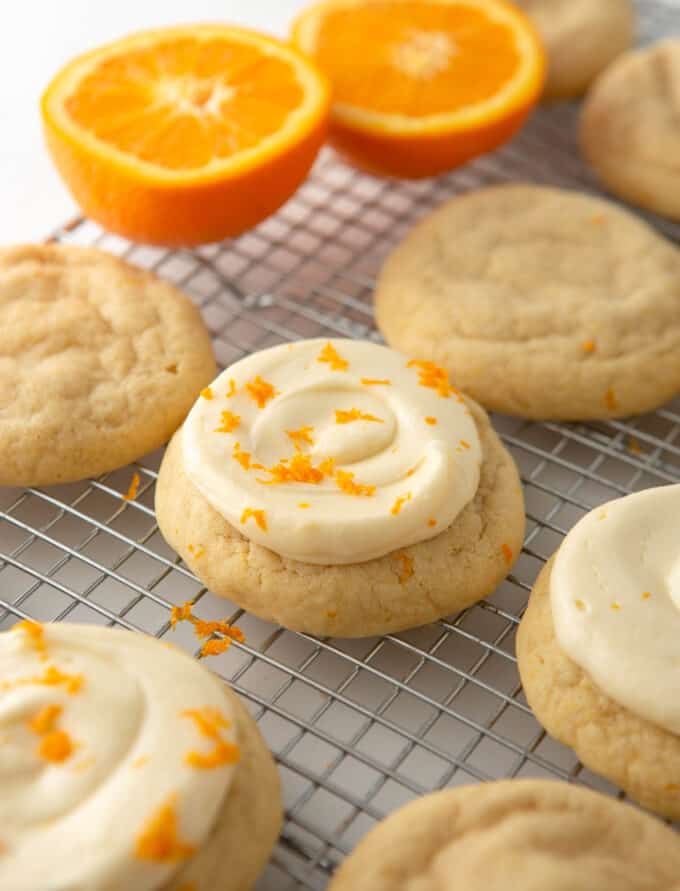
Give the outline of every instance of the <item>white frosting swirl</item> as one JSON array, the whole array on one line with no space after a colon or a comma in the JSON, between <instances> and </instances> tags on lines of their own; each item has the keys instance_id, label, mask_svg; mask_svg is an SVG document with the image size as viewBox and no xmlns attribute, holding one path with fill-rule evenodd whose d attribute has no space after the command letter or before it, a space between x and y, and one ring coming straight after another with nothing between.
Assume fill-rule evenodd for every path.
<instances>
[{"instance_id":1,"label":"white frosting swirl","mask_svg":"<svg viewBox=\"0 0 680 891\"><path fill-rule=\"evenodd\" d=\"M481 448L476 426L461 396L449 385L446 373L428 363L410 363L402 354L369 342L346 340L309 340L270 349L249 356L224 371L192 408L182 430L183 462L189 478L214 508L243 535L283 556L314 564L339 564L365 561L432 537L448 527L475 494L479 482Z\"/></svg>"},{"instance_id":2,"label":"white frosting swirl","mask_svg":"<svg viewBox=\"0 0 680 891\"><path fill-rule=\"evenodd\" d=\"M186 655L145 636L89 626L59 625L32 626L33 635L21 626L0 635L0 886L8 891L151 891L165 885L210 834L235 772L231 763L212 766L210 754L222 740L222 749L237 758L230 705L220 681ZM185 711L196 710L216 727L213 738L202 733L200 718Z\"/></svg>"},{"instance_id":3,"label":"white frosting swirl","mask_svg":"<svg viewBox=\"0 0 680 891\"><path fill-rule=\"evenodd\" d=\"M611 502L590 512L570 531L555 557L550 580L551 605L557 641L564 652L588 674L603 692L630 711L678 735L680 729L680 484L645 490Z\"/></svg>"}]
</instances>

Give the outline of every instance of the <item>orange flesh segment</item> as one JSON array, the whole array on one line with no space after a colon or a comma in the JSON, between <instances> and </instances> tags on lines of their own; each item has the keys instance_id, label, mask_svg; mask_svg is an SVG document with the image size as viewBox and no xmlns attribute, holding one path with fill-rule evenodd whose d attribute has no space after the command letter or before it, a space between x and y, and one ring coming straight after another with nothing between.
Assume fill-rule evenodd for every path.
<instances>
[{"instance_id":1,"label":"orange flesh segment","mask_svg":"<svg viewBox=\"0 0 680 891\"><path fill-rule=\"evenodd\" d=\"M380 3L328 11L322 18L316 41L315 56L334 84L334 102L377 113L403 115L416 118L440 114L451 114L494 97L515 75L522 62L514 33L508 25L492 19L483 10L461 5L427 4L422 2ZM369 53L365 44L365 35L372 35Z\"/></svg>"},{"instance_id":2,"label":"orange flesh segment","mask_svg":"<svg viewBox=\"0 0 680 891\"><path fill-rule=\"evenodd\" d=\"M242 151L259 145L265 138L278 132L291 112L303 102L304 91L291 66L256 47L224 38L205 39L179 37L145 47L130 49L103 59L81 80L65 102L65 110L76 124L121 152L169 170L194 170L203 168L214 160L226 159Z\"/></svg>"}]
</instances>

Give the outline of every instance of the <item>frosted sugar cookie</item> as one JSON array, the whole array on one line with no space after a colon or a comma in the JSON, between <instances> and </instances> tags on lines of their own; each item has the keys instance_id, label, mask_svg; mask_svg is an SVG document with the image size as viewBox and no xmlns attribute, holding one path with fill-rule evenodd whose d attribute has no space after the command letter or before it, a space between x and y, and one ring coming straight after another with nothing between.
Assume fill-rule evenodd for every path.
<instances>
[{"instance_id":1,"label":"frosted sugar cookie","mask_svg":"<svg viewBox=\"0 0 680 891\"><path fill-rule=\"evenodd\" d=\"M0 485L46 485L86 478L127 464L163 444L179 425L203 386L215 375L215 364L209 337L197 309L185 295L148 272L141 271L100 250L53 245L15 247L0 250Z\"/></svg>"},{"instance_id":2,"label":"frosted sugar cookie","mask_svg":"<svg viewBox=\"0 0 680 891\"><path fill-rule=\"evenodd\" d=\"M581 95L598 74L633 43L635 27L635 15L632 0L539 0L516 0L517 4L525 10L536 26L544 42L548 57L548 74L544 94L547 99L568 99Z\"/></svg>"},{"instance_id":3,"label":"frosted sugar cookie","mask_svg":"<svg viewBox=\"0 0 680 891\"><path fill-rule=\"evenodd\" d=\"M680 38L660 42L625 54L600 76L587 96L582 112L580 134L583 153L605 186L614 194L636 205L675 220L680 220L680 180L678 160L680 156Z\"/></svg>"},{"instance_id":4,"label":"frosted sugar cookie","mask_svg":"<svg viewBox=\"0 0 680 891\"><path fill-rule=\"evenodd\" d=\"M590 512L573 528L537 580L519 630L517 645L519 668L528 702L548 732L574 749L585 766L611 780L646 807L668 817L680 819L680 661L677 654L680 635L680 484L646 490L614 501Z\"/></svg>"},{"instance_id":5,"label":"frosted sugar cookie","mask_svg":"<svg viewBox=\"0 0 680 891\"><path fill-rule=\"evenodd\" d=\"M387 259L377 283L374 305L378 324L390 345L420 359L432 360L448 370L454 382L487 408L523 417L574 420L611 418L654 409L680 392L680 252L641 220L610 202L571 191L524 185L503 185L473 191L451 199L417 225Z\"/></svg>"},{"instance_id":6,"label":"frosted sugar cookie","mask_svg":"<svg viewBox=\"0 0 680 891\"><path fill-rule=\"evenodd\" d=\"M179 651L142 635L87 626L23 622L0 637L0 886L8 891L119 891L249 891L268 858L281 824L281 803L277 770L254 721L235 695L200 664Z\"/></svg>"},{"instance_id":7,"label":"frosted sugar cookie","mask_svg":"<svg viewBox=\"0 0 680 891\"><path fill-rule=\"evenodd\" d=\"M659 821L626 805L581 787L548 781L516 780L464 786L424 796L395 812L371 831L339 869L328 891L487 891L514 889L533 891L673 891L680 868L680 844L676 835Z\"/></svg>"},{"instance_id":8,"label":"frosted sugar cookie","mask_svg":"<svg viewBox=\"0 0 680 891\"><path fill-rule=\"evenodd\" d=\"M156 489L156 514L162 534L208 587L256 614L293 629L323 635L366 636L419 625L459 610L489 594L507 573L521 547L524 525L523 500L515 465L492 429L484 412L452 387L444 370L369 342L309 340L265 350L243 359L222 373L201 396L165 454Z\"/></svg>"}]
</instances>

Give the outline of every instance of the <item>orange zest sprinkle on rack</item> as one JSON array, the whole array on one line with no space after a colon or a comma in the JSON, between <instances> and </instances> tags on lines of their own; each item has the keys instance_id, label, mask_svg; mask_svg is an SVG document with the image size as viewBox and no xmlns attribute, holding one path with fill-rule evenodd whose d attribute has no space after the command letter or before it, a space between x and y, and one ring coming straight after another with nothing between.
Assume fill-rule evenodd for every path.
<instances>
[{"instance_id":1,"label":"orange zest sprinkle on rack","mask_svg":"<svg viewBox=\"0 0 680 891\"><path fill-rule=\"evenodd\" d=\"M174 630L178 622L190 619L192 615L192 607L193 605L191 601L186 601L180 606L173 606L171 610L170 623L171 628Z\"/></svg>"},{"instance_id":2,"label":"orange zest sprinkle on rack","mask_svg":"<svg viewBox=\"0 0 680 891\"><path fill-rule=\"evenodd\" d=\"M356 408L352 408L346 411L342 410L336 410L335 412L336 424L340 425L362 420L371 422L384 423L384 420L377 417L369 413L365 413Z\"/></svg>"},{"instance_id":3,"label":"orange zest sprinkle on rack","mask_svg":"<svg viewBox=\"0 0 680 891\"><path fill-rule=\"evenodd\" d=\"M511 547L507 543L503 543L501 547L502 552L505 559L509 566L512 562L513 558L513 551Z\"/></svg>"},{"instance_id":4,"label":"orange zest sprinkle on rack","mask_svg":"<svg viewBox=\"0 0 680 891\"><path fill-rule=\"evenodd\" d=\"M405 503L411 500L412 495L409 491L406 495L397 497L392 507L390 512L394 515L398 515L402 508Z\"/></svg>"},{"instance_id":5,"label":"orange zest sprinkle on rack","mask_svg":"<svg viewBox=\"0 0 680 891\"><path fill-rule=\"evenodd\" d=\"M38 735L42 736L48 733L54 729L56 723L63 711L63 707L56 704L51 704L44 707L37 712L36 715L27 722L28 728Z\"/></svg>"},{"instance_id":6,"label":"orange zest sprinkle on rack","mask_svg":"<svg viewBox=\"0 0 680 891\"><path fill-rule=\"evenodd\" d=\"M450 384L449 379L448 371L440 367L429 361L411 360L406 364L408 368L414 367L418 369L419 379L419 385L435 390L440 397L444 398L448 398L452 395L457 395L462 400L458 390Z\"/></svg>"},{"instance_id":7,"label":"orange zest sprinkle on rack","mask_svg":"<svg viewBox=\"0 0 680 891\"><path fill-rule=\"evenodd\" d=\"M297 451L301 451L301 443L305 443L311 446L314 446L314 440L311 434L314 430L314 427L305 425L294 431L285 431L287 436L291 439Z\"/></svg>"},{"instance_id":8,"label":"orange zest sprinkle on rack","mask_svg":"<svg viewBox=\"0 0 680 891\"><path fill-rule=\"evenodd\" d=\"M265 485L281 484L290 482L318 484L333 474L334 466L333 459L325 459L315 467L309 455L297 453L288 461L282 461L270 468L265 468L265 472L271 475L271 480L259 479L257 481Z\"/></svg>"},{"instance_id":9,"label":"orange zest sprinkle on rack","mask_svg":"<svg viewBox=\"0 0 680 891\"><path fill-rule=\"evenodd\" d=\"M339 470L335 475L335 480L338 487L345 494L355 496L370 496L374 495L376 487L372 485L365 485L354 482L354 473L352 472Z\"/></svg>"},{"instance_id":10,"label":"orange zest sprinkle on rack","mask_svg":"<svg viewBox=\"0 0 680 891\"><path fill-rule=\"evenodd\" d=\"M251 453L241 451L240 442L235 442L232 453L233 458L239 463L244 470L249 470L251 465Z\"/></svg>"},{"instance_id":11,"label":"orange zest sprinkle on rack","mask_svg":"<svg viewBox=\"0 0 680 891\"><path fill-rule=\"evenodd\" d=\"M378 385L390 385L391 381L388 379L379 379L365 378L365 377L360 379L361 384L369 386Z\"/></svg>"},{"instance_id":12,"label":"orange zest sprinkle on rack","mask_svg":"<svg viewBox=\"0 0 680 891\"><path fill-rule=\"evenodd\" d=\"M122 500L129 502L135 499L137 495L140 483L140 477L139 473L135 472L133 476L126 494L122 495Z\"/></svg>"},{"instance_id":13,"label":"orange zest sprinkle on rack","mask_svg":"<svg viewBox=\"0 0 680 891\"><path fill-rule=\"evenodd\" d=\"M187 764L198 769L213 769L225 765L238 763L240 756L239 747L222 738L221 730L229 728L230 724L217 709L207 707L200 709L190 709L181 713L181 717L188 717L194 721L200 734L214 742L214 748L206 754L193 750L187 753L185 760Z\"/></svg>"},{"instance_id":14,"label":"orange zest sprinkle on rack","mask_svg":"<svg viewBox=\"0 0 680 891\"><path fill-rule=\"evenodd\" d=\"M241 420L240 416L237 415L228 410L221 411L220 422L220 426L216 428L214 432L223 433L230 433L239 427Z\"/></svg>"},{"instance_id":15,"label":"orange zest sprinkle on rack","mask_svg":"<svg viewBox=\"0 0 680 891\"><path fill-rule=\"evenodd\" d=\"M47 648L44 636L44 628L43 624L27 619L16 624L12 629L22 631L26 634L31 646L39 655L42 660L47 659Z\"/></svg>"},{"instance_id":16,"label":"orange zest sprinkle on rack","mask_svg":"<svg viewBox=\"0 0 680 891\"><path fill-rule=\"evenodd\" d=\"M231 398L236 394L237 390L236 383L234 379L230 379L229 384L229 388L226 394L225 394L227 398Z\"/></svg>"},{"instance_id":17,"label":"orange zest sprinkle on rack","mask_svg":"<svg viewBox=\"0 0 680 891\"><path fill-rule=\"evenodd\" d=\"M200 396L209 401L213 399L214 396L212 388L208 386L201 391Z\"/></svg>"},{"instance_id":18,"label":"orange zest sprinkle on rack","mask_svg":"<svg viewBox=\"0 0 680 891\"><path fill-rule=\"evenodd\" d=\"M246 383L245 388L249 396L255 401L259 408L264 408L269 401L278 395L273 385L262 379L259 374L250 382Z\"/></svg>"},{"instance_id":19,"label":"orange zest sprinkle on rack","mask_svg":"<svg viewBox=\"0 0 680 891\"><path fill-rule=\"evenodd\" d=\"M401 566L398 578L399 584L404 584L414 575L414 563L413 558L402 552L396 555L397 560L400 562Z\"/></svg>"},{"instance_id":20,"label":"orange zest sprinkle on rack","mask_svg":"<svg viewBox=\"0 0 680 891\"><path fill-rule=\"evenodd\" d=\"M158 809L153 815L137 837L135 847L135 854L139 859L162 863L182 861L192 856L196 850L194 846L181 841L178 834L178 825L176 809L176 795L172 795Z\"/></svg>"},{"instance_id":21,"label":"orange zest sprinkle on rack","mask_svg":"<svg viewBox=\"0 0 680 891\"><path fill-rule=\"evenodd\" d=\"M267 531L266 515L264 510L247 508L243 512L240 520L241 524L245 524L249 518L253 518L259 528L263 531Z\"/></svg>"},{"instance_id":22,"label":"orange zest sprinkle on rack","mask_svg":"<svg viewBox=\"0 0 680 891\"><path fill-rule=\"evenodd\" d=\"M317 358L317 362L321 363L325 363L329 365L330 370L335 371L346 371L349 366L349 362L340 356L330 341L324 346Z\"/></svg>"},{"instance_id":23,"label":"orange zest sprinkle on rack","mask_svg":"<svg viewBox=\"0 0 680 891\"><path fill-rule=\"evenodd\" d=\"M634 437L630 436L627 443L627 448L630 453L637 456L643 454L643 450L638 440Z\"/></svg>"}]
</instances>

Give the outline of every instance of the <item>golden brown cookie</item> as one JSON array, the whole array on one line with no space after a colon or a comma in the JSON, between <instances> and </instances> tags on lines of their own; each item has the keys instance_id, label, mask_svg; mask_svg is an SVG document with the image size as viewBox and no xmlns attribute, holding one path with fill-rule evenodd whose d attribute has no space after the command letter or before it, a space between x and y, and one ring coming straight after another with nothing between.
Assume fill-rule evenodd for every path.
<instances>
[{"instance_id":1,"label":"golden brown cookie","mask_svg":"<svg viewBox=\"0 0 680 891\"><path fill-rule=\"evenodd\" d=\"M582 95L594 78L633 43L635 27L635 16L632 0L516 0L517 4L525 10L536 26L544 42L548 57L548 73L544 94L547 99L568 99Z\"/></svg>"},{"instance_id":2,"label":"golden brown cookie","mask_svg":"<svg viewBox=\"0 0 680 891\"><path fill-rule=\"evenodd\" d=\"M483 460L477 494L445 531L426 541L367 562L332 566L314 565L283 558L263 546L252 543L215 511L189 480L183 466L180 433L176 434L165 453L156 488L156 514L161 533L208 588L263 618L292 629L321 636L364 637L419 626L464 608L490 594L507 574L522 545L524 529L523 497L515 463L493 430L484 411L469 402L482 444Z\"/></svg>"},{"instance_id":3,"label":"golden brown cookie","mask_svg":"<svg viewBox=\"0 0 680 891\"><path fill-rule=\"evenodd\" d=\"M574 749L585 766L619 786L648 809L673 819L680 819L680 738L631 712L608 697L579 666L567 657L556 640L549 593L551 560L541 572L534 587L517 636L518 665L528 703L549 734Z\"/></svg>"},{"instance_id":4,"label":"golden brown cookie","mask_svg":"<svg viewBox=\"0 0 680 891\"><path fill-rule=\"evenodd\" d=\"M680 39L668 40L627 53L600 76L589 93L582 110L580 137L583 152L604 185L614 194L638 206L675 220L680 220Z\"/></svg>"},{"instance_id":5,"label":"golden brown cookie","mask_svg":"<svg viewBox=\"0 0 680 891\"><path fill-rule=\"evenodd\" d=\"M680 252L643 222L612 203L576 192L526 185L504 185L478 190L453 198L417 225L387 259L376 286L375 309L378 324L389 345L417 358L432 360L448 369L453 382L487 408L529 418L597 419L650 411L680 392Z\"/></svg>"},{"instance_id":6,"label":"golden brown cookie","mask_svg":"<svg viewBox=\"0 0 680 891\"><path fill-rule=\"evenodd\" d=\"M495 782L451 789L424 796L396 812L374 828L340 867L329 887L329 891L534 891L670 891L677 888L680 869L680 840L665 825L627 805L581 787L548 781L518 780Z\"/></svg>"},{"instance_id":7,"label":"golden brown cookie","mask_svg":"<svg viewBox=\"0 0 680 891\"><path fill-rule=\"evenodd\" d=\"M94 476L129 463L165 443L182 421L202 387L215 375L215 363L208 333L195 306L185 295L150 273L141 271L100 250L55 245L45 246L30 245L0 250L0 485L48 485Z\"/></svg>"}]
</instances>

